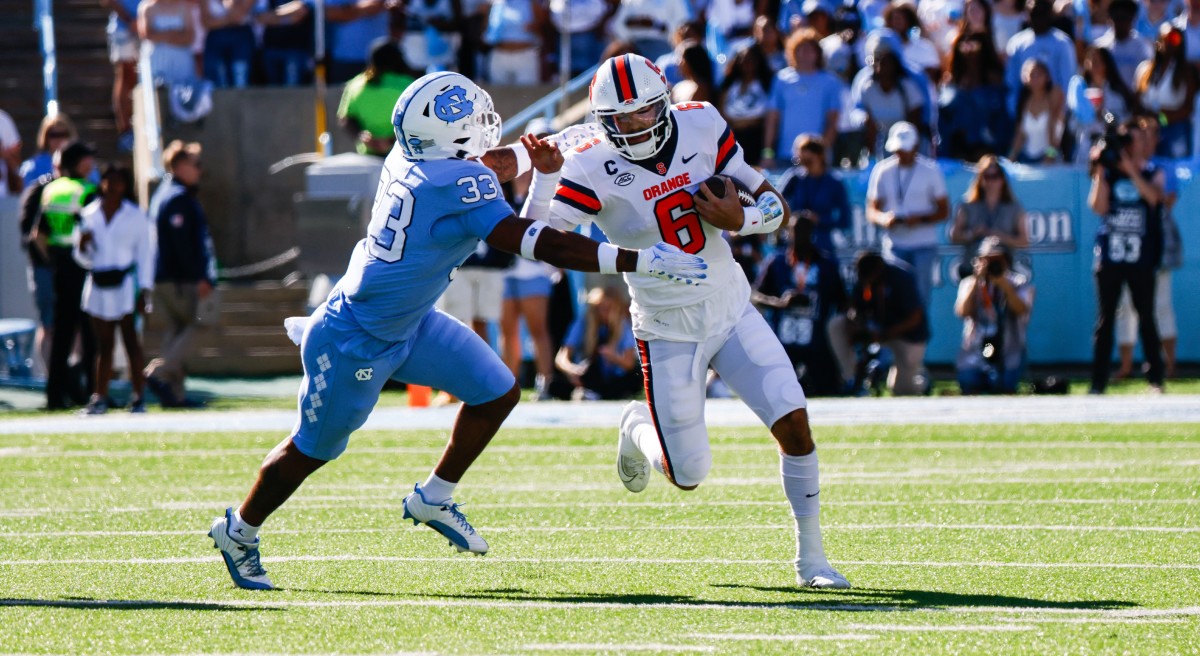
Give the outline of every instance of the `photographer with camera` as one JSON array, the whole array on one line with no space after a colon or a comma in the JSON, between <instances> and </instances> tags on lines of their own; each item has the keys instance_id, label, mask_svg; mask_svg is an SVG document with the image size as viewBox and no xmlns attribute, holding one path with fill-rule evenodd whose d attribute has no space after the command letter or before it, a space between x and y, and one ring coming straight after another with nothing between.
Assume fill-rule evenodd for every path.
<instances>
[{"instance_id":1,"label":"photographer with camera","mask_svg":"<svg viewBox=\"0 0 1200 656\"><path fill-rule=\"evenodd\" d=\"M833 317L845 311L846 291L837 260L827 251L814 244L814 233L818 224L817 215L808 209L793 214L790 243L787 251L773 253L764 264L752 291L751 300L757 306L765 310L766 317L789 357L808 396L826 396L843 394L846 388L829 343L828 324Z\"/></svg>"},{"instance_id":2,"label":"photographer with camera","mask_svg":"<svg viewBox=\"0 0 1200 656\"><path fill-rule=\"evenodd\" d=\"M1035 290L1026 277L1012 270L1012 255L998 237L991 236L983 239L973 263L973 273L961 279L955 307L955 314L964 320L962 342L956 364L958 381L964 395L995 393L1013 394L1024 374L1027 330Z\"/></svg>"},{"instance_id":3,"label":"photographer with camera","mask_svg":"<svg viewBox=\"0 0 1200 656\"><path fill-rule=\"evenodd\" d=\"M857 346L866 354L877 352L879 346L888 349L893 353L893 363L887 376L887 386L894 395L919 395L926 392L927 378L922 365L930 334L927 317L915 277L908 266L902 262L887 262L878 252L864 251L857 256L855 267L857 279L852 292L847 313L833 318L829 325L830 340L844 380L856 382L858 365Z\"/></svg>"},{"instance_id":4,"label":"photographer with camera","mask_svg":"<svg viewBox=\"0 0 1200 656\"><path fill-rule=\"evenodd\" d=\"M1095 246L1096 261L1095 269L1100 314L1094 331L1091 394L1103 394L1108 383L1112 356L1116 310L1123 286L1128 286L1133 305L1139 317L1139 331L1148 367L1147 376L1152 392L1162 393L1164 373L1161 345L1154 313L1156 272L1161 262L1163 246L1163 205L1165 197L1165 174L1161 169L1146 160L1143 140L1147 137L1133 120L1119 125L1107 114L1105 138L1093 148L1091 154L1091 183L1088 205L1101 219Z\"/></svg>"}]
</instances>

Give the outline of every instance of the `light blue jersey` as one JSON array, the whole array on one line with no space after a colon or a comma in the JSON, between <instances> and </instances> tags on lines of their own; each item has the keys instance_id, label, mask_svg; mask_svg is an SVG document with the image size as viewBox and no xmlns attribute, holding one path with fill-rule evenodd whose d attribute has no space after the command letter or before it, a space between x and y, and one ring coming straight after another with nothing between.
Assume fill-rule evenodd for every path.
<instances>
[{"instance_id":1,"label":"light blue jersey","mask_svg":"<svg viewBox=\"0 0 1200 656\"><path fill-rule=\"evenodd\" d=\"M419 162L407 161L395 149L386 160L374 203L367 237L356 245L346 273L330 295L328 318L341 328L354 323L376 338L393 343L409 339L423 316L429 311L448 286L452 271L474 252L479 241L486 238L500 220L514 213L504 198L495 174L479 162L453 159Z\"/></svg>"},{"instance_id":2,"label":"light blue jersey","mask_svg":"<svg viewBox=\"0 0 1200 656\"><path fill-rule=\"evenodd\" d=\"M365 423L387 379L445 390L470 406L492 401L512 389L515 378L493 350L468 327L432 307L448 285L452 273L501 220L513 214L492 171L477 162L455 159L408 162L395 149L385 162L366 238L356 245L345 276L309 320L300 348L305 375L299 391L299 415L292 439L302 453L316 459L332 460L343 452L351 434Z\"/></svg>"}]
</instances>

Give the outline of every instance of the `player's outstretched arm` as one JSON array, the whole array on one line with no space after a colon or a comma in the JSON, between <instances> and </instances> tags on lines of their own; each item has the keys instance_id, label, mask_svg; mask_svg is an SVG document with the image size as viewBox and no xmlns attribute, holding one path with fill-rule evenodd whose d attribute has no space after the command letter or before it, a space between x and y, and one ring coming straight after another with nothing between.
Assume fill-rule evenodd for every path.
<instances>
[{"instance_id":1,"label":"player's outstretched arm","mask_svg":"<svg viewBox=\"0 0 1200 656\"><path fill-rule=\"evenodd\" d=\"M686 253L676 247L661 242L648 249L635 250L619 248L611 244L602 244L582 235L555 229L542 222L512 216L500 221L486 240L490 246L531 259L541 260L557 267L589 272L613 273L636 272L684 284L697 284L706 277L707 264L700 257Z\"/></svg>"}]
</instances>

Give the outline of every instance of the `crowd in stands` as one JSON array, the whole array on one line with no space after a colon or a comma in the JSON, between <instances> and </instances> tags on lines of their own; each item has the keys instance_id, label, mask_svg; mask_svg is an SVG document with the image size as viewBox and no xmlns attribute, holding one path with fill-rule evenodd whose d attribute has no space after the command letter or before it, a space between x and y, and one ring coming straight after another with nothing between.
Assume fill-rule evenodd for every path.
<instances>
[{"instance_id":1,"label":"crowd in stands","mask_svg":"<svg viewBox=\"0 0 1200 656\"><path fill-rule=\"evenodd\" d=\"M923 0L844 0L495 0L331 0L325 3L325 78L343 84L364 73L379 42L391 42L402 55L397 73L413 78L432 70L457 70L488 85L525 85L557 81L561 69L577 74L615 53L635 52L656 61L673 86L674 100L712 101L729 118L753 163L772 168L785 164L795 138L802 133L822 136L832 166L855 166L884 157L883 140L891 126L902 119L918 127L923 154L972 162L989 153L1026 163L1083 162L1108 113L1118 121L1137 115L1154 116L1161 124L1159 156L1181 158L1191 155L1200 42L1200 4L1194 0ZM119 132L129 133L130 101L139 51L149 54L154 77L166 83L188 84L203 80L216 87L308 84L316 73L314 8L310 0L101 0L113 9L109 26L110 52L115 68L113 104ZM569 48L562 48L562 34L570 34Z\"/></svg>"},{"instance_id":2,"label":"crowd in stands","mask_svg":"<svg viewBox=\"0 0 1200 656\"><path fill-rule=\"evenodd\" d=\"M1008 182L1007 163L1089 165L1099 197L1128 182L1116 160L1100 153L1101 137L1121 134L1144 178L1160 190L1147 203L1162 214L1161 246L1134 262L1111 256L1117 271L1101 293L1092 388L1103 392L1108 378L1106 353L1118 344L1121 377L1132 374L1133 342L1161 343L1160 364L1147 354L1154 386L1175 372L1176 329L1170 301L1170 269L1181 265L1179 237L1171 216L1178 182L1164 161L1191 158L1200 73L1200 0L628 0L326 0L325 80L346 84L337 116L363 154L384 156L395 143L389 111L406 86L426 71L455 69L489 85L526 85L558 81L562 69L574 75L617 53L637 52L654 60L671 85L674 102L711 101L727 119L750 162L773 172L796 220L768 239L730 237L746 275L811 391L847 394L868 385L872 367L886 367L895 393L922 393L929 388L924 365L933 260L941 233L963 248L955 313L965 321L958 367L963 391L1011 391L1024 371L1024 332L1034 300L1030 272L1014 265L1029 241L1022 205ZM144 53L158 82L225 87L309 84L317 73L312 0L100 0L113 11L107 30L114 73L113 108L123 147L132 146L130 96ZM589 280L589 290L568 290L555 273L525 262L513 266L484 251L463 270L478 269L468 300L448 301L446 309L483 332L496 321L510 367L521 368L523 334L530 336L538 395L599 399L622 393L637 368L629 348L628 302L610 281ZM65 114L47 117L36 134L36 155L21 163L21 139L0 111L0 196L67 174L93 187L104 182L96 166L72 173L54 166L55 157L79 136ZM837 268L829 258L846 245L852 217L842 172L866 166L871 168L865 215L881 236L882 252L859 252L852 267ZM950 198L936 158L969 162L978 172L963 199ZM183 388L169 368L147 382L172 403L184 403ZM30 252L38 288L54 288L52 254ZM47 329L54 324L52 296L38 292L39 312ZM554 296L583 298L579 317L563 311ZM194 272L189 303L207 291L208 274ZM191 155L177 150L178 181L187 178ZM525 190L519 180L508 191L518 207ZM1153 275L1127 277L1126 264L1149 269ZM1102 230L1097 243L1125 244ZM58 388L50 406L68 403Z\"/></svg>"}]
</instances>

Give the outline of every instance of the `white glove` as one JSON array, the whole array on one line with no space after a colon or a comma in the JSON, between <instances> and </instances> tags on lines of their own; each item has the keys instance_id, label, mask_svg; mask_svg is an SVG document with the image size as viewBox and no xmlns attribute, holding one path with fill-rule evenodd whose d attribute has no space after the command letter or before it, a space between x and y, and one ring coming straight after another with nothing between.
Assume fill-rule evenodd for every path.
<instances>
[{"instance_id":1,"label":"white glove","mask_svg":"<svg viewBox=\"0 0 1200 656\"><path fill-rule=\"evenodd\" d=\"M636 272L687 285L697 285L708 276L704 273L708 266L699 256L686 253L677 247L660 241L652 247L639 250Z\"/></svg>"}]
</instances>

